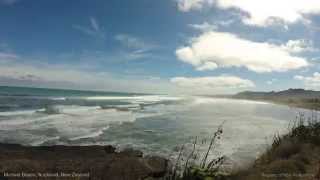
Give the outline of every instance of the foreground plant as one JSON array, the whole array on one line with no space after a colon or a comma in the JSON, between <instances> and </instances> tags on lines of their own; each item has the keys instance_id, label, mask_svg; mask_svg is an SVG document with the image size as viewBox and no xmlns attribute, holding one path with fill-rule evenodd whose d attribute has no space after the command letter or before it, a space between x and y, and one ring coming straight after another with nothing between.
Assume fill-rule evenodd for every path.
<instances>
[{"instance_id":1,"label":"foreground plant","mask_svg":"<svg viewBox=\"0 0 320 180\"><path fill-rule=\"evenodd\" d=\"M182 145L179 152L176 162L169 174L168 180L200 180L204 179L208 180L212 179L216 179L220 176L219 171L222 165L225 160L225 156L220 156L210 160L208 158L210 153L215 149L217 140L221 139L221 136L223 132L222 123L218 128L213 134L210 141L208 148L203 155L199 154L199 152L198 137L195 137L195 140L193 142L193 147L191 153L187 157L184 164L182 163L183 159L182 158L183 151L185 150L185 145ZM206 143L203 139L201 144ZM178 168L180 164L182 167Z\"/></svg>"}]
</instances>

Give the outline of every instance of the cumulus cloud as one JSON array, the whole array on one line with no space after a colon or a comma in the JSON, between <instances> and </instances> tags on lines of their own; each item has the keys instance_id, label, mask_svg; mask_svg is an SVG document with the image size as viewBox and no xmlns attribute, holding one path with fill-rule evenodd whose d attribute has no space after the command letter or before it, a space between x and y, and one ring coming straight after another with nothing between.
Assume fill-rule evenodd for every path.
<instances>
[{"instance_id":1,"label":"cumulus cloud","mask_svg":"<svg viewBox=\"0 0 320 180\"><path fill-rule=\"evenodd\" d=\"M235 76L223 75L221 76L199 77L176 77L171 79L171 83L172 83L179 87L183 88L184 91L187 92L195 94L207 93L210 94L219 93L223 93L246 89L255 87L255 85L252 81Z\"/></svg>"},{"instance_id":2,"label":"cumulus cloud","mask_svg":"<svg viewBox=\"0 0 320 180\"><path fill-rule=\"evenodd\" d=\"M290 40L285 44L281 46L284 50L294 53L311 52L317 51L319 49L316 49L313 45L313 41L304 39L299 39L297 40Z\"/></svg>"},{"instance_id":3,"label":"cumulus cloud","mask_svg":"<svg viewBox=\"0 0 320 180\"><path fill-rule=\"evenodd\" d=\"M320 89L320 73L318 72L314 72L312 76L306 76L298 75L294 76L294 79L302 81L304 83L305 87L313 89Z\"/></svg>"},{"instance_id":4,"label":"cumulus cloud","mask_svg":"<svg viewBox=\"0 0 320 180\"><path fill-rule=\"evenodd\" d=\"M178 0L178 6L179 10L186 12L192 10L199 10L205 7L210 7L214 6L221 9L238 9L248 14L242 16L243 22L247 24L261 26L267 26L277 22L282 21L286 23L294 23L300 20L304 20L306 14L320 14L320 1L316 0L308 0L307 2L304 0L240 0L242 1L236 0Z\"/></svg>"},{"instance_id":5,"label":"cumulus cloud","mask_svg":"<svg viewBox=\"0 0 320 180\"><path fill-rule=\"evenodd\" d=\"M255 42L241 38L233 34L221 32L210 31L202 34L199 37L193 38L188 46L181 47L176 50L176 56L182 61L192 65L199 70L212 70L221 67L227 68L230 67L244 67L252 71L260 73L269 72L282 72L290 70L299 69L308 66L308 63L306 59L292 55L287 51L283 49L283 47L269 43Z\"/></svg>"}]
</instances>

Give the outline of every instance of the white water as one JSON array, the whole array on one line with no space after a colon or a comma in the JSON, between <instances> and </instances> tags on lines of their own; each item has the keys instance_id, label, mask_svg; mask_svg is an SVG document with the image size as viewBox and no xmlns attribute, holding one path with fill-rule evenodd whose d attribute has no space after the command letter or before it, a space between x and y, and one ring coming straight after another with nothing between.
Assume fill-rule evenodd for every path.
<instances>
[{"instance_id":1,"label":"white water","mask_svg":"<svg viewBox=\"0 0 320 180\"><path fill-rule=\"evenodd\" d=\"M48 114L48 107L25 111L0 112L0 141L30 145L56 144L75 145L112 144L120 148L132 147L142 150L147 153L175 157L180 145L186 144L186 154L191 149L192 141L196 135L199 139L210 138L218 126L224 122L223 128L224 132L221 141L217 142L217 147L210 157L225 154L233 165L250 162L257 156L264 151L266 147L272 140L273 135L277 133L285 133L290 120L294 120L297 113L302 110L261 102L241 100L219 99L199 97L188 98L161 96L134 96L132 97L85 97L82 101L95 102L112 100L130 102L130 104L118 105L109 104L111 108L103 108L99 106L67 105L54 105ZM177 102L172 104L160 103L166 101ZM205 144L198 147L202 150L206 148ZM149 105L141 109L140 104Z\"/></svg>"}]
</instances>

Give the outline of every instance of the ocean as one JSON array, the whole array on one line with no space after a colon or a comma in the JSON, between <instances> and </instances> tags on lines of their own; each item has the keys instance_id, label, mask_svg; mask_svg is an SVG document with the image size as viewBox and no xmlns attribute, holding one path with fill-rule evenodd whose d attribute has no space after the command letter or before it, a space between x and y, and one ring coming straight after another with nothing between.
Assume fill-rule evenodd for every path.
<instances>
[{"instance_id":1,"label":"ocean","mask_svg":"<svg viewBox=\"0 0 320 180\"><path fill-rule=\"evenodd\" d=\"M209 155L213 157L225 155L232 166L236 166L251 162L270 144L275 134L281 134L287 132L290 122L295 119L299 112L309 113L306 110L268 103L243 100L221 99L197 96L178 96L130 93L83 91L14 87L0 87L0 143L14 143L34 146L49 145L113 145L119 149L132 148L140 150L147 154L164 156L174 160L181 146L185 145L184 157L192 150L192 143L196 137L200 140L198 151L205 151L209 140L218 127L222 123L223 131L222 138L217 141L215 150Z\"/></svg>"}]
</instances>

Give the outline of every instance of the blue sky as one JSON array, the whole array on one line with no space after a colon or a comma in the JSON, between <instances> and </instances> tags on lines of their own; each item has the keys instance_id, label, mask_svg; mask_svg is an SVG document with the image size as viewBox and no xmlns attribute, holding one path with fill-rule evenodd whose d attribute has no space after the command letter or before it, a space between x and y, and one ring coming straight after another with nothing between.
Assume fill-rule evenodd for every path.
<instances>
[{"instance_id":1,"label":"blue sky","mask_svg":"<svg viewBox=\"0 0 320 180\"><path fill-rule=\"evenodd\" d=\"M62 0L0 0L0 85L31 86L42 87L144 92L209 94L232 93L245 90L278 90L290 88L320 89L319 59L320 3L315 0L306 5L303 0L296 0L288 5L288 1L264 0L257 4L254 0L245 0L240 3L235 0L163 0L159 1L141 0L70 0L66 1Z\"/></svg>"}]
</instances>

